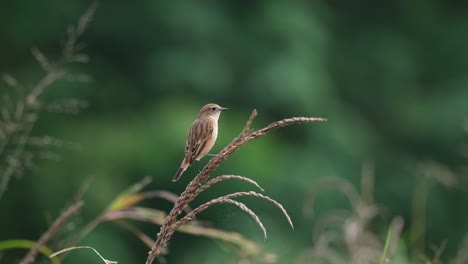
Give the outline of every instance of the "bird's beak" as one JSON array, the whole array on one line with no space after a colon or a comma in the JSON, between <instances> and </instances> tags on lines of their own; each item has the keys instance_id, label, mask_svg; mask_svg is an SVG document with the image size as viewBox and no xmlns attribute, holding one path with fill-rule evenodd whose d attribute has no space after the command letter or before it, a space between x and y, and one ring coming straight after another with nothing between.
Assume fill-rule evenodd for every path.
<instances>
[{"instance_id":1,"label":"bird's beak","mask_svg":"<svg viewBox=\"0 0 468 264\"><path fill-rule=\"evenodd\" d=\"M224 111L229 109L228 108L224 108L222 107L221 106L220 111Z\"/></svg>"}]
</instances>

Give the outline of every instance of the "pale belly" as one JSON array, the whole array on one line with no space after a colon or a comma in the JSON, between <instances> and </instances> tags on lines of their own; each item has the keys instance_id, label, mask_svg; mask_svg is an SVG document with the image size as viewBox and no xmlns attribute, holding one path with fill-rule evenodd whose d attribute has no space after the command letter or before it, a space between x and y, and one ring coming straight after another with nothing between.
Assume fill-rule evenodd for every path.
<instances>
[{"instance_id":1,"label":"pale belly","mask_svg":"<svg viewBox=\"0 0 468 264\"><path fill-rule=\"evenodd\" d=\"M198 161L199 160L207 154L208 154L211 149L214 145L216 141L218 133L218 126L216 125L213 130L212 138L209 140L208 141L206 146L202 152L200 153L199 158L195 159Z\"/></svg>"}]
</instances>

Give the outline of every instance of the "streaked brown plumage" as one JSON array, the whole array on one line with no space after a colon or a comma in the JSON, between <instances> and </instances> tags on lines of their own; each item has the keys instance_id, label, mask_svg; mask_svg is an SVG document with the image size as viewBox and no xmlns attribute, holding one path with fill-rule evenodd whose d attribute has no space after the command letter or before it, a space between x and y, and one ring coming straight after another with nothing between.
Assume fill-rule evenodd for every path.
<instances>
[{"instance_id":1,"label":"streaked brown plumage","mask_svg":"<svg viewBox=\"0 0 468 264\"><path fill-rule=\"evenodd\" d=\"M206 105L201 109L197 118L192 124L187 138L185 152L185 156L173 179L174 182L180 178L182 174L194 161L198 161L210 151L216 141L218 132L218 120L221 112L228 109L212 103Z\"/></svg>"}]
</instances>

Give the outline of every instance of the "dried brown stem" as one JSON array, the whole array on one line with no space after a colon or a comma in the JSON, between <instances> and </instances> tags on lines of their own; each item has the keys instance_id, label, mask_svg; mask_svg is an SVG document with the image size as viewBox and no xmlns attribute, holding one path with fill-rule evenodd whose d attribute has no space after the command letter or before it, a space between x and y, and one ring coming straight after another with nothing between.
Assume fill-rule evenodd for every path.
<instances>
[{"instance_id":1,"label":"dried brown stem","mask_svg":"<svg viewBox=\"0 0 468 264\"><path fill-rule=\"evenodd\" d=\"M30 249L26 255L20 262L20 264L27 264L32 263L35 259L40 248L46 244L60 229L64 224L67 221L75 214L77 213L79 209L83 206L84 202L80 200L73 204L64 211L61 214L53 223L47 231L43 234L34 247Z\"/></svg>"},{"instance_id":2,"label":"dried brown stem","mask_svg":"<svg viewBox=\"0 0 468 264\"><path fill-rule=\"evenodd\" d=\"M144 233L134 226L126 222L122 221L117 221L114 223L125 229L137 237L146 245L150 248L154 243L154 241Z\"/></svg>"},{"instance_id":3,"label":"dried brown stem","mask_svg":"<svg viewBox=\"0 0 468 264\"><path fill-rule=\"evenodd\" d=\"M257 244L249 240L242 235L236 232L230 232L217 229L190 224L186 224L177 229L179 232L183 232L188 234L201 236L210 238L215 239L229 243L238 247L240 251L240 254L246 257L257 260L260 262L271 263L276 259L276 255L272 253L268 252L264 252L261 247ZM162 251L166 248L161 248Z\"/></svg>"},{"instance_id":4,"label":"dried brown stem","mask_svg":"<svg viewBox=\"0 0 468 264\"><path fill-rule=\"evenodd\" d=\"M237 197L246 196L252 196L266 200L272 203L281 210L291 227L292 228L294 229L294 227L291 219L287 212L281 204L269 197L258 193L253 191L248 191L250 192L238 192L226 195L218 198L219 199L229 199Z\"/></svg>"},{"instance_id":5,"label":"dried brown stem","mask_svg":"<svg viewBox=\"0 0 468 264\"><path fill-rule=\"evenodd\" d=\"M348 199L353 207L354 211L356 211L359 204L360 198L359 194L355 187L349 182L341 178L335 177L329 177L320 180L314 184L308 193L307 198L304 204L303 211L304 215L312 215L314 212L314 206L316 198L320 191L326 188L333 188L338 190L342 192Z\"/></svg>"},{"instance_id":6,"label":"dried brown stem","mask_svg":"<svg viewBox=\"0 0 468 264\"><path fill-rule=\"evenodd\" d=\"M259 226L261 229L264 235L265 239L267 238L267 232L264 226L257 215L243 203L230 199L224 196L212 200L199 206L177 222L175 226L176 229L191 220L194 216L203 211L207 209L211 206L217 204L223 203L227 203L232 204L237 206L242 210L251 216Z\"/></svg>"},{"instance_id":7,"label":"dried brown stem","mask_svg":"<svg viewBox=\"0 0 468 264\"><path fill-rule=\"evenodd\" d=\"M148 191L146 192L142 192L141 195L146 199L157 197L157 198L161 198L173 203L176 203L179 197L175 194L171 192L167 191ZM193 210L191 208L191 207L187 205L184 209L185 212L188 213Z\"/></svg>"},{"instance_id":8,"label":"dried brown stem","mask_svg":"<svg viewBox=\"0 0 468 264\"><path fill-rule=\"evenodd\" d=\"M49 61L46 55L36 48L31 48L31 53L41 66L46 72L45 76L40 79L31 89L26 95L23 88L15 78L8 74L3 74L3 80L10 86L21 90L21 95L11 113L8 108L2 106L1 110L6 127L0 121L0 139L0 155L4 152L7 146L13 145L12 138L19 136L24 139L28 139L36 122L37 117L43 107L44 102L40 97L51 87L58 81L64 79L68 74L66 66L73 61L74 56L82 56L82 54L76 54L79 38L84 32L92 18L98 4L94 3L88 9L81 17L76 26L71 26L66 40L66 44L63 51L63 56L60 63L55 64ZM22 140L22 142L15 144L11 154L8 155L9 159L6 163L5 167L0 175L0 199L6 190L12 176L21 169L21 165L20 157L24 152L25 145L28 140Z\"/></svg>"},{"instance_id":9,"label":"dried brown stem","mask_svg":"<svg viewBox=\"0 0 468 264\"><path fill-rule=\"evenodd\" d=\"M48 59L47 58L38 48L34 47L30 49L32 54L41 66L46 72L52 71L53 69Z\"/></svg>"},{"instance_id":10,"label":"dried brown stem","mask_svg":"<svg viewBox=\"0 0 468 264\"><path fill-rule=\"evenodd\" d=\"M62 78L63 78L66 73L67 72L63 69L58 69L48 73L48 74L39 81L37 85L33 88L31 92L28 96L26 100L27 106L31 107L35 107L37 104L37 100L40 95L44 93L45 89L50 86L54 83Z\"/></svg>"},{"instance_id":11,"label":"dried brown stem","mask_svg":"<svg viewBox=\"0 0 468 264\"><path fill-rule=\"evenodd\" d=\"M296 117L285 119L272 123L266 127L256 131L252 132L250 128L254 119L257 114L257 110L253 110L252 113L245 126L237 138L236 138L219 153L215 157L211 159L203 169L189 184L179 198L166 218L157 235L156 241L151 250L147 259L146 264L151 264L160 253L160 247L166 244L178 226L177 221L177 217L181 214L183 209L192 201L194 200L199 193L198 189L205 184L212 172L233 153L239 149L248 142L262 136L275 129L294 124L314 122L323 122L327 120L322 118L300 117ZM273 201L272 199L256 193L255 195L251 194L250 196L254 196ZM284 208L281 206L283 213L285 213ZM274 202L278 207L279 203ZM288 222L291 222L288 216ZM230 197L223 196L228 199Z\"/></svg>"},{"instance_id":12,"label":"dried brown stem","mask_svg":"<svg viewBox=\"0 0 468 264\"><path fill-rule=\"evenodd\" d=\"M72 58L79 49L79 45L78 40L81 35L82 35L89 25L92 19L97 8L97 1L95 1L89 7L84 14L80 17L76 26L74 28L73 26L68 29L68 36L63 52L63 56L65 61L72 60Z\"/></svg>"},{"instance_id":13,"label":"dried brown stem","mask_svg":"<svg viewBox=\"0 0 468 264\"><path fill-rule=\"evenodd\" d=\"M243 176L235 175L221 175L223 176L218 176L210 180L203 185L198 189L196 190L197 194L200 193L209 188L213 185L222 181L230 179L237 179L250 183L258 188L262 191L264 191L264 189L260 187L260 186L258 183L251 179Z\"/></svg>"},{"instance_id":14,"label":"dried brown stem","mask_svg":"<svg viewBox=\"0 0 468 264\"><path fill-rule=\"evenodd\" d=\"M39 96L43 93L46 88L50 86L57 81L64 77L66 71L62 69L51 71L36 84L33 88L30 94L26 97L24 102L21 102L22 105L25 105L28 110L37 108L37 100ZM5 170L0 177L0 199L6 190L10 179L20 165L18 161L13 164L9 164ZM26 111L21 111L21 115L17 116L18 122L24 123L24 132L22 132L22 138L28 138L34 126L35 122L28 121L27 118ZM16 161L23 152L26 142L24 139L23 141L17 144L15 149L11 156L12 160ZM12 134L16 132L16 128L15 130L8 134L6 139L4 139L0 148L0 154L5 147L9 142Z\"/></svg>"}]
</instances>

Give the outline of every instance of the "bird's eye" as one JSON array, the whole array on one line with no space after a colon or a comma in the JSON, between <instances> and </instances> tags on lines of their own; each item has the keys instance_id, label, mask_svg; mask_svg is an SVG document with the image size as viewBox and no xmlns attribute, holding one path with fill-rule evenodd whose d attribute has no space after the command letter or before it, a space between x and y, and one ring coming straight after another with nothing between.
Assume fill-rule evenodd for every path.
<instances>
[{"instance_id":1,"label":"bird's eye","mask_svg":"<svg viewBox=\"0 0 468 264\"><path fill-rule=\"evenodd\" d=\"M212 107L211 110L214 111L216 110L216 107Z\"/></svg>"}]
</instances>

